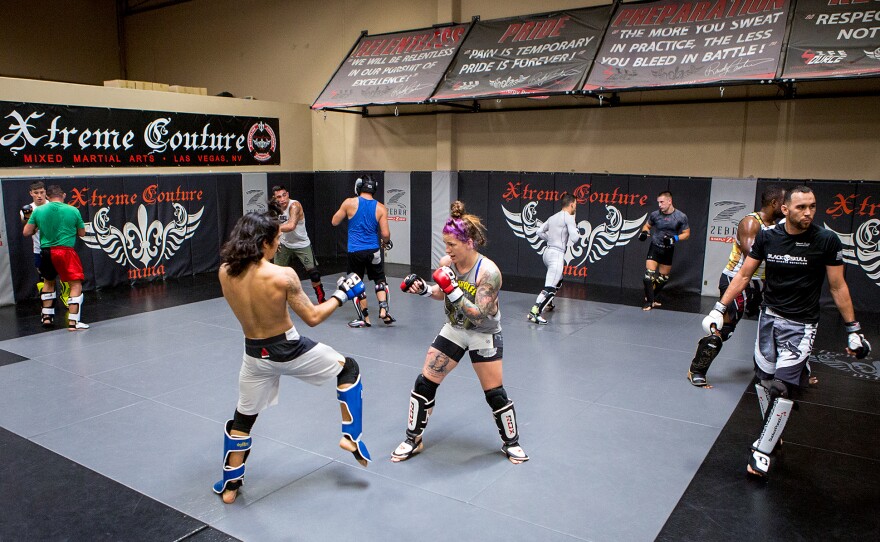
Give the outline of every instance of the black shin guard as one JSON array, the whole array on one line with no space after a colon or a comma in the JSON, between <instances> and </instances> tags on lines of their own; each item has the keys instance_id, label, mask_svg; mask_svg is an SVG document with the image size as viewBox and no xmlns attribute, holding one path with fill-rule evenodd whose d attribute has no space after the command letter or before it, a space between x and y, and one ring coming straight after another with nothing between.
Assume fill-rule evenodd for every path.
<instances>
[{"instance_id":1,"label":"black shin guard","mask_svg":"<svg viewBox=\"0 0 880 542\"><path fill-rule=\"evenodd\" d=\"M704 337L699 341L695 356L692 361L688 373L688 378L691 383L696 386L707 386L706 375L709 367L722 348L723 340L718 336L713 334Z\"/></svg>"},{"instance_id":2,"label":"black shin guard","mask_svg":"<svg viewBox=\"0 0 880 542\"><path fill-rule=\"evenodd\" d=\"M655 282L654 293L654 297L656 298L665 286L669 280L669 275L662 274L658 274Z\"/></svg>"},{"instance_id":3,"label":"black shin guard","mask_svg":"<svg viewBox=\"0 0 880 542\"><path fill-rule=\"evenodd\" d=\"M487 402L492 410L500 436L506 445L516 445L518 442L518 433L514 405L509 399L503 386L500 386L495 388L485 391L485 397Z\"/></svg>"},{"instance_id":4,"label":"black shin guard","mask_svg":"<svg viewBox=\"0 0 880 542\"><path fill-rule=\"evenodd\" d=\"M647 270L647 268L644 276L643 281L646 304L648 307L652 306L654 299L654 289L655 281L657 274L655 270Z\"/></svg>"},{"instance_id":5,"label":"black shin guard","mask_svg":"<svg viewBox=\"0 0 880 542\"><path fill-rule=\"evenodd\" d=\"M416 379L411 395L406 434L409 439L414 439L420 438L425 429L435 403L436 392L439 384L432 382L421 374Z\"/></svg>"}]
</instances>

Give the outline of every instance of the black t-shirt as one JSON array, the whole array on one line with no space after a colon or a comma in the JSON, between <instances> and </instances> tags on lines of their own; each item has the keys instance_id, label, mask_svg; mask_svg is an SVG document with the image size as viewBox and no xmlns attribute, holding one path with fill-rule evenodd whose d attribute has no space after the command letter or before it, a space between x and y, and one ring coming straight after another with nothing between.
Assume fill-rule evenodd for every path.
<instances>
[{"instance_id":1,"label":"black t-shirt","mask_svg":"<svg viewBox=\"0 0 880 542\"><path fill-rule=\"evenodd\" d=\"M671 213L665 214L658 210L651 212L648 218L648 222L652 227L651 232L652 242L655 246L662 247L666 247L663 241L664 237L670 237L680 234L685 230L689 229L688 217L680 210L676 209Z\"/></svg>"},{"instance_id":2,"label":"black t-shirt","mask_svg":"<svg viewBox=\"0 0 880 542\"><path fill-rule=\"evenodd\" d=\"M761 230L756 237L749 256L756 259L764 260L766 268L766 287L764 293L764 305L785 317L802 323L817 323L819 318L819 301L822 284L826 275L826 266L842 265L842 243L835 233L812 224L803 234L793 235L786 232L784 222L773 227Z\"/></svg>"}]
</instances>

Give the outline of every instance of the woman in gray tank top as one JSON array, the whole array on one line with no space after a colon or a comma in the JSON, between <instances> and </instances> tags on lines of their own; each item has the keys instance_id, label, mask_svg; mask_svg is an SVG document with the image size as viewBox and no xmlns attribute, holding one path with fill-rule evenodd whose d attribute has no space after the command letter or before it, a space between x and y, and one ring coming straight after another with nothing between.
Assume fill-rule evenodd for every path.
<instances>
[{"instance_id":1,"label":"woman in gray tank top","mask_svg":"<svg viewBox=\"0 0 880 542\"><path fill-rule=\"evenodd\" d=\"M501 272L494 262L479 253L478 248L486 243L485 228L478 217L466 213L463 202L457 201L452 204L451 214L443 230L446 254L439 262L440 266L432 276L437 285L429 286L427 281L414 274L407 276L401 285L403 291L443 301L448 319L428 350L422 372L417 378L411 393L406 438L392 454L392 462L404 461L424 450L422 436L434 406L437 388L446 376L456 367L467 351L496 421L502 441L502 450L512 463L519 464L530 459L519 445L519 437L514 404L508 397L502 383L502 364L503 344L498 296L502 282Z\"/></svg>"}]
</instances>

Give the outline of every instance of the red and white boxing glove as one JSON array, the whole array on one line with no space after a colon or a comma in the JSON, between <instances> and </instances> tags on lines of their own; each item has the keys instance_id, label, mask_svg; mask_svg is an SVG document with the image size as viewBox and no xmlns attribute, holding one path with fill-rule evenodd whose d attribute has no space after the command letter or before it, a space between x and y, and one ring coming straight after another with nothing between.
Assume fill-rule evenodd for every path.
<instances>
[{"instance_id":1,"label":"red and white boxing glove","mask_svg":"<svg viewBox=\"0 0 880 542\"><path fill-rule=\"evenodd\" d=\"M433 279L444 293L451 303L455 303L461 299L464 294L458 285L455 273L449 266L443 266L434 271L433 275Z\"/></svg>"}]
</instances>

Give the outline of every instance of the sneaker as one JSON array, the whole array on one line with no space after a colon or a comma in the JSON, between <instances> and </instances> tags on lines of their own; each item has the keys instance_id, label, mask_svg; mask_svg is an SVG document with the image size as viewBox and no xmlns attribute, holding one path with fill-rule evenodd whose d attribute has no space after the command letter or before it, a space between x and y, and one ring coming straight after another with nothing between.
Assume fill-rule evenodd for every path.
<instances>
[{"instance_id":1,"label":"sneaker","mask_svg":"<svg viewBox=\"0 0 880 542\"><path fill-rule=\"evenodd\" d=\"M371 324L361 319L356 319L349 322L348 326L352 328L356 328L371 327Z\"/></svg>"},{"instance_id":2,"label":"sneaker","mask_svg":"<svg viewBox=\"0 0 880 542\"><path fill-rule=\"evenodd\" d=\"M70 291L71 291L69 282L60 282L60 298L62 302L65 306L69 306Z\"/></svg>"},{"instance_id":3,"label":"sneaker","mask_svg":"<svg viewBox=\"0 0 880 542\"><path fill-rule=\"evenodd\" d=\"M528 312L528 320L533 323L541 325L545 325L549 322L538 314L532 312Z\"/></svg>"}]
</instances>

